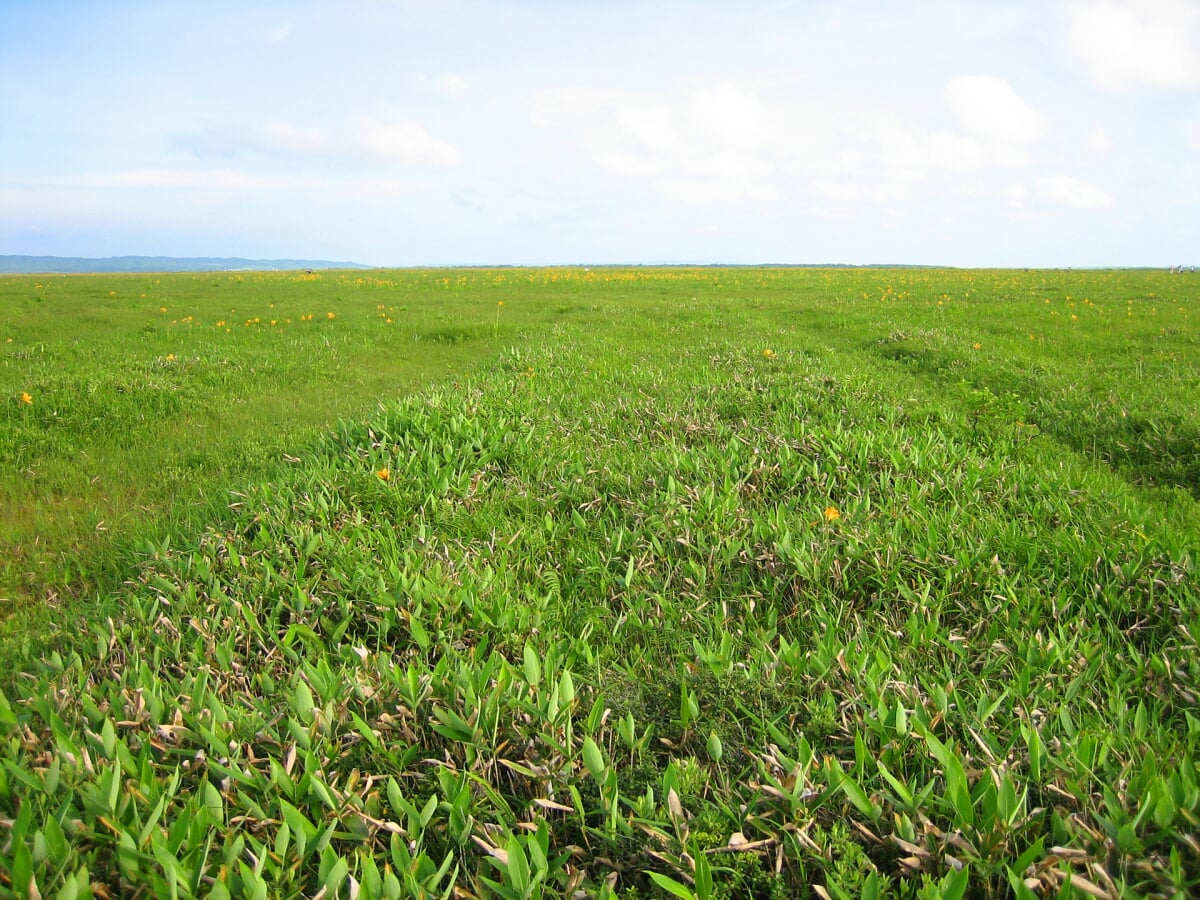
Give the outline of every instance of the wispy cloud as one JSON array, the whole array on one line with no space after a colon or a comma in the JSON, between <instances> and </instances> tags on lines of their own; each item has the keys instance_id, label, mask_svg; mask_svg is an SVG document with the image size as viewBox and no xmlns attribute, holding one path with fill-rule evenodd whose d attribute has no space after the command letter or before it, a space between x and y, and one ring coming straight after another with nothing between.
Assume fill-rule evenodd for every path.
<instances>
[{"instance_id":1,"label":"wispy cloud","mask_svg":"<svg viewBox=\"0 0 1200 900\"><path fill-rule=\"evenodd\" d=\"M419 123L411 121L384 122L367 118L362 123L359 136L361 149L373 156L391 161L424 166L443 167L455 166L462 161L462 153L454 146L444 141L436 139Z\"/></svg>"},{"instance_id":2,"label":"wispy cloud","mask_svg":"<svg viewBox=\"0 0 1200 900\"><path fill-rule=\"evenodd\" d=\"M1038 141L1045 129L1043 117L1028 105L1003 78L991 76L959 76L950 79L945 88L944 95L947 105L957 117L965 132L978 137L1007 143L1024 144Z\"/></svg>"},{"instance_id":3,"label":"wispy cloud","mask_svg":"<svg viewBox=\"0 0 1200 900\"><path fill-rule=\"evenodd\" d=\"M12 188L29 191L59 190L64 188L79 189L133 191L172 191L197 192L231 190L242 192L259 190L328 191L374 196L388 196L430 191L435 187L431 182L344 176L321 171L286 174L263 174L234 169L139 169L20 180Z\"/></svg>"},{"instance_id":4,"label":"wispy cloud","mask_svg":"<svg viewBox=\"0 0 1200 900\"><path fill-rule=\"evenodd\" d=\"M531 100L530 120L537 127L552 129L585 149L595 164L611 174L636 178L655 176L746 180L762 178L771 167L761 154L771 133L767 107L754 92L727 82L665 92L610 92L587 89L546 91Z\"/></svg>"},{"instance_id":5,"label":"wispy cloud","mask_svg":"<svg viewBox=\"0 0 1200 900\"><path fill-rule=\"evenodd\" d=\"M422 123L407 119L387 120L363 116L356 121L343 121L327 127L301 125L278 119L269 121L256 131L247 132L235 128L213 129L206 133L176 136L175 143L202 158L207 157L297 157L309 162L339 166L351 161L373 160L382 163L437 168L451 167L460 163L464 155L456 146L433 136Z\"/></svg>"},{"instance_id":6,"label":"wispy cloud","mask_svg":"<svg viewBox=\"0 0 1200 900\"><path fill-rule=\"evenodd\" d=\"M1094 210L1112 206L1115 198L1096 186L1067 175L1058 175L1039 179L1036 186L1038 198L1049 203L1084 210Z\"/></svg>"},{"instance_id":7,"label":"wispy cloud","mask_svg":"<svg viewBox=\"0 0 1200 900\"><path fill-rule=\"evenodd\" d=\"M82 175L42 180L51 184L87 188L155 189L166 188L193 189L238 188L258 187L281 184L284 180L278 177L253 175L242 171L229 169L209 170L169 169L139 169L107 173Z\"/></svg>"},{"instance_id":8,"label":"wispy cloud","mask_svg":"<svg viewBox=\"0 0 1200 900\"><path fill-rule=\"evenodd\" d=\"M471 85L466 79L458 75L450 73L440 75L439 84L443 92L448 96L455 98L461 98L467 96L471 90Z\"/></svg>"},{"instance_id":9,"label":"wispy cloud","mask_svg":"<svg viewBox=\"0 0 1200 900\"><path fill-rule=\"evenodd\" d=\"M1167 89L1192 89L1200 87L1200 4L1192 0L1069 0L1067 7L1067 43L1072 53L1095 83L1106 90L1123 91L1140 88Z\"/></svg>"},{"instance_id":10,"label":"wispy cloud","mask_svg":"<svg viewBox=\"0 0 1200 900\"><path fill-rule=\"evenodd\" d=\"M770 133L769 117L762 101L754 92L740 88L732 83L725 82L709 87L698 87L690 93L690 110L695 126L720 147L751 151L763 146Z\"/></svg>"},{"instance_id":11,"label":"wispy cloud","mask_svg":"<svg viewBox=\"0 0 1200 900\"><path fill-rule=\"evenodd\" d=\"M271 121L262 127L263 143L269 147L293 153L322 156L333 155L339 151L324 134L317 130L301 128L284 121Z\"/></svg>"}]
</instances>

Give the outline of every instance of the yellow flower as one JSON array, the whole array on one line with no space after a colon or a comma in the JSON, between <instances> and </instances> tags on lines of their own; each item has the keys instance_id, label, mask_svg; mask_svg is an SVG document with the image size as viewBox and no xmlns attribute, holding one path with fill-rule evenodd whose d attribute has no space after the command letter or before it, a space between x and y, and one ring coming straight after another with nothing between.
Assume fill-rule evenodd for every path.
<instances>
[{"instance_id":1,"label":"yellow flower","mask_svg":"<svg viewBox=\"0 0 1200 900\"><path fill-rule=\"evenodd\" d=\"M385 467L380 469L376 473L379 478L385 481L389 480L390 476L389 468Z\"/></svg>"},{"instance_id":2,"label":"yellow flower","mask_svg":"<svg viewBox=\"0 0 1200 900\"><path fill-rule=\"evenodd\" d=\"M335 318L335 313L331 312L327 312L327 319L331 320Z\"/></svg>"},{"instance_id":3,"label":"yellow flower","mask_svg":"<svg viewBox=\"0 0 1200 900\"><path fill-rule=\"evenodd\" d=\"M20 398L21 404L32 405L33 400L30 394L26 392L22 392Z\"/></svg>"},{"instance_id":4,"label":"yellow flower","mask_svg":"<svg viewBox=\"0 0 1200 900\"><path fill-rule=\"evenodd\" d=\"M824 511L824 517L827 522L833 522L838 520L842 517L837 507L830 505Z\"/></svg>"},{"instance_id":5,"label":"yellow flower","mask_svg":"<svg viewBox=\"0 0 1200 900\"><path fill-rule=\"evenodd\" d=\"M497 306L499 307L504 305L504 301L501 300L497 302Z\"/></svg>"},{"instance_id":6,"label":"yellow flower","mask_svg":"<svg viewBox=\"0 0 1200 900\"><path fill-rule=\"evenodd\" d=\"M768 348L763 350L762 355L766 358L774 358L776 354L772 349Z\"/></svg>"},{"instance_id":7,"label":"yellow flower","mask_svg":"<svg viewBox=\"0 0 1200 900\"><path fill-rule=\"evenodd\" d=\"M977 342L972 345L973 350L980 350L981 348L981 344Z\"/></svg>"},{"instance_id":8,"label":"yellow flower","mask_svg":"<svg viewBox=\"0 0 1200 900\"><path fill-rule=\"evenodd\" d=\"M163 306L164 307L160 307L160 312L164 312L163 313L167 312L167 307Z\"/></svg>"},{"instance_id":9,"label":"yellow flower","mask_svg":"<svg viewBox=\"0 0 1200 900\"><path fill-rule=\"evenodd\" d=\"M174 361L175 359L175 355L173 354L169 354L165 357L167 361Z\"/></svg>"}]
</instances>

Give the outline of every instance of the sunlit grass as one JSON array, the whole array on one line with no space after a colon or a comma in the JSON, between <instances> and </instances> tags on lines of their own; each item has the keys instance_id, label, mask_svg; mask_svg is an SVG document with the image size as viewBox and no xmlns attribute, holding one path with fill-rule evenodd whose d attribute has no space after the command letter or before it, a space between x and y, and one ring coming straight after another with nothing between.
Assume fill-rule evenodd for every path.
<instances>
[{"instance_id":1,"label":"sunlit grass","mask_svg":"<svg viewBox=\"0 0 1200 900\"><path fill-rule=\"evenodd\" d=\"M875 896L1188 895L1200 890L1199 651L1200 341L1188 280L1159 273L562 269L160 279L78 279L48 308L27 297L34 279L0 281L15 313L0 321L0 348L7 489L23 499L5 526L46 546L24 554L77 569L27 586L76 585L71 622L22 611L9 620L43 629L40 660L13 642L0 708L0 816L7 825L0 889L104 895L441 896L454 886L478 896ZM83 451L105 459L120 491L78 475ZM98 530L95 517L117 513L124 535ZM95 570L118 545L126 551L104 579ZM124 439L104 437L95 422L119 422ZM227 300L250 285L258 300Z\"/></svg>"},{"instance_id":2,"label":"sunlit grass","mask_svg":"<svg viewBox=\"0 0 1200 900\"><path fill-rule=\"evenodd\" d=\"M87 589L77 564L103 569L115 538L144 528L202 522L210 504L224 505L229 489L261 475L284 455L342 416L361 415L383 398L457 371L542 323L545 314L512 303L505 329L488 326L488 306L437 286L429 273L408 273L388 278L331 274L268 273L239 275L83 276L10 278L0 281L0 387L6 400L0 450L6 472L0 479L0 543L11 549L0 566L0 597L21 600ZM91 522L78 521L77 507Z\"/></svg>"}]
</instances>

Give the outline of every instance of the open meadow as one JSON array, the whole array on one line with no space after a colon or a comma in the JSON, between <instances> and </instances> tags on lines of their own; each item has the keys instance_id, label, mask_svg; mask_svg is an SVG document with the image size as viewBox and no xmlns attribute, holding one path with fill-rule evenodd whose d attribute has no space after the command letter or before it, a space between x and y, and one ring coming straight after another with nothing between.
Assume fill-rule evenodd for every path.
<instances>
[{"instance_id":1,"label":"open meadow","mask_svg":"<svg viewBox=\"0 0 1200 900\"><path fill-rule=\"evenodd\" d=\"M1200 276L1161 272L883 269L566 268L2 277L0 293L0 897L789 897L1196 896L1200 887Z\"/></svg>"}]
</instances>

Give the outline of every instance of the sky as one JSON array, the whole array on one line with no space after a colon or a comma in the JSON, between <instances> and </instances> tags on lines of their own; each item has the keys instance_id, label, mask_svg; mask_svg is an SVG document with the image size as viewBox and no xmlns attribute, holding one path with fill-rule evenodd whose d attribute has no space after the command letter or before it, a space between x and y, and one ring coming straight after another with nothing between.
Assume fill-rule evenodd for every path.
<instances>
[{"instance_id":1,"label":"sky","mask_svg":"<svg viewBox=\"0 0 1200 900\"><path fill-rule=\"evenodd\" d=\"M0 253L72 256L153 255L350 260L378 266L645 263L933 264L963 266L1161 266L1200 263L1200 0L918 0L779 0L630 2L407 0L140 2L0 0Z\"/></svg>"}]
</instances>

